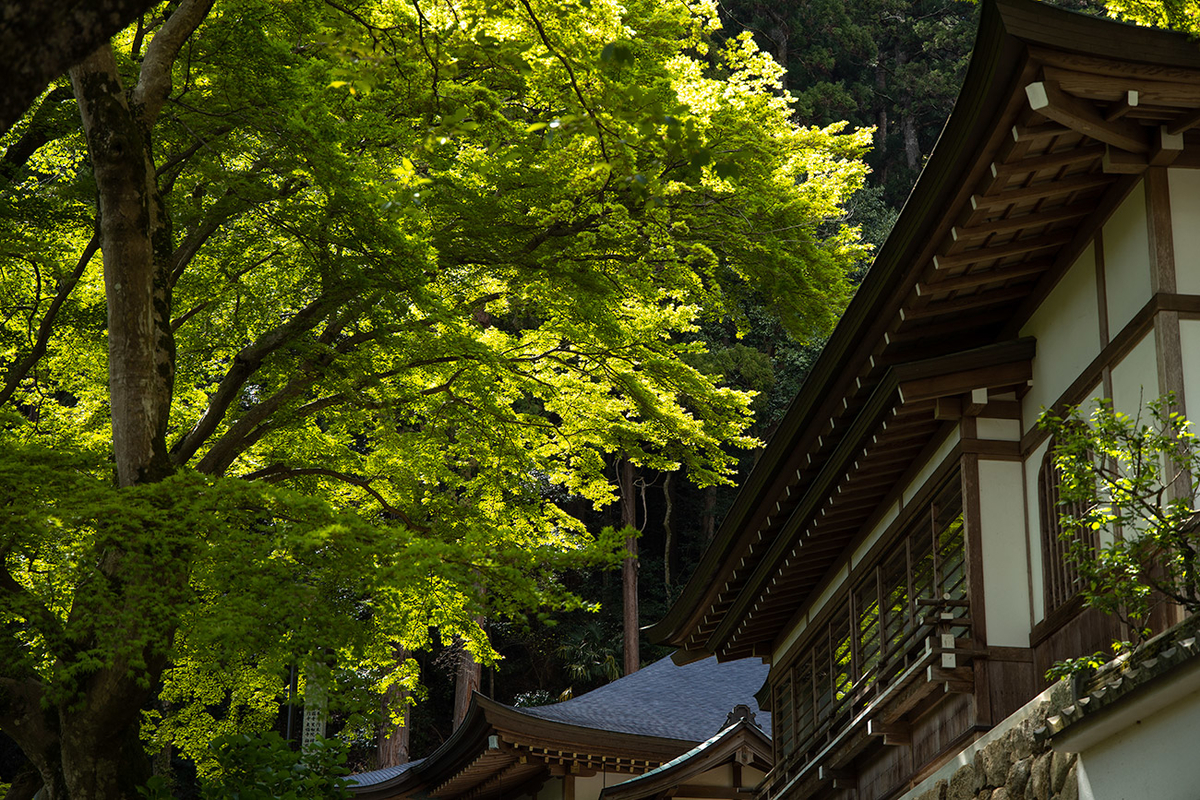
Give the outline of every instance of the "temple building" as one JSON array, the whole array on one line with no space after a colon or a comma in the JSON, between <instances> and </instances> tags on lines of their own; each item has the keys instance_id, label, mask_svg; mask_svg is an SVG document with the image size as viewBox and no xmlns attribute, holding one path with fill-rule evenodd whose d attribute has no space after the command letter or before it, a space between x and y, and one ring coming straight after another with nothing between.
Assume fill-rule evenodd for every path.
<instances>
[{"instance_id":1,"label":"temple building","mask_svg":"<svg viewBox=\"0 0 1200 800\"><path fill-rule=\"evenodd\" d=\"M1159 639L1093 675L1050 685L1045 673L1056 661L1108 650L1124 633L1120 621L1083 607L1059 525L1059 479L1049 435L1037 425L1040 413L1109 397L1117 410L1135 415L1152 399L1173 391L1178 407L1200 420L1200 45L1184 36L1081 15L1030 0L984 0L976 45L959 100L898 221L779 429L760 457L681 598L649 636L677 647L676 660L760 658L771 665L759 702L772 713L774 766L756 791L755 800L822 798L1194 798L1200 775L1193 742L1200 723L1200 669L1193 621L1169 606L1152 621Z\"/></svg>"}]
</instances>

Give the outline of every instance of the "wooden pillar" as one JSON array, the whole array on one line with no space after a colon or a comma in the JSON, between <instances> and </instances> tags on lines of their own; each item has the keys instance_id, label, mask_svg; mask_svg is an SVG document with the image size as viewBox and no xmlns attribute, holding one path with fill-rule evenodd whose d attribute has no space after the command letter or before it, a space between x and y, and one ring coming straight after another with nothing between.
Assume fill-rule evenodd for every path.
<instances>
[{"instance_id":1,"label":"wooden pillar","mask_svg":"<svg viewBox=\"0 0 1200 800\"><path fill-rule=\"evenodd\" d=\"M967 571L968 597L970 603L971 635L977 648L986 648L987 642L980 495L979 454L967 452L962 455L961 468L961 486L963 510L965 562ZM976 659L973 664L974 680L974 724L988 726L993 725L986 660ZM977 419L963 416L960 429L963 442L977 438Z\"/></svg>"}]
</instances>

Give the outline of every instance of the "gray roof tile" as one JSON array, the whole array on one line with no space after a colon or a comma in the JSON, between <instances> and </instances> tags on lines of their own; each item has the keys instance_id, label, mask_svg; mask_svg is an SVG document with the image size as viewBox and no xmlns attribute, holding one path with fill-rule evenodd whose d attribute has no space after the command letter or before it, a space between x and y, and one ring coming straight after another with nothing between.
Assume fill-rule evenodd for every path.
<instances>
[{"instance_id":1,"label":"gray roof tile","mask_svg":"<svg viewBox=\"0 0 1200 800\"><path fill-rule=\"evenodd\" d=\"M760 710L753 696L766 680L769 667L755 657L719 664L714 657L679 667L667 657L627 676L575 698L549 706L515 709L523 714L563 723L610 731L702 742L719 732L735 704L747 704L756 714L755 720L769 736L771 715Z\"/></svg>"}]
</instances>

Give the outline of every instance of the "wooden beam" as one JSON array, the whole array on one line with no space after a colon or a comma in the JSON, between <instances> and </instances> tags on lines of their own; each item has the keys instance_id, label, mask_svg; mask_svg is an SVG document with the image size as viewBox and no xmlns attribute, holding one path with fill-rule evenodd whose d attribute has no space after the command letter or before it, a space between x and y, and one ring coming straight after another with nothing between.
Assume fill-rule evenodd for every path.
<instances>
[{"instance_id":1,"label":"wooden beam","mask_svg":"<svg viewBox=\"0 0 1200 800\"><path fill-rule=\"evenodd\" d=\"M963 416L962 401L957 397L942 397L935 400L934 419L943 421L956 420Z\"/></svg>"},{"instance_id":2,"label":"wooden beam","mask_svg":"<svg viewBox=\"0 0 1200 800\"><path fill-rule=\"evenodd\" d=\"M1172 134L1167 131L1166 126L1160 126L1154 131L1152 144L1148 159L1149 166L1167 166L1174 162L1183 151L1184 145L1182 133Z\"/></svg>"},{"instance_id":3,"label":"wooden beam","mask_svg":"<svg viewBox=\"0 0 1200 800\"><path fill-rule=\"evenodd\" d=\"M1038 227L1076 219L1086 216L1096 209L1093 203L1080 203L1045 212L1036 212L1015 217L975 224L968 227L956 226L951 229L951 236L955 241L981 238L989 235L1014 233L1033 227Z\"/></svg>"},{"instance_id":4,"label":"wooden beam","mask_svg":"<svg viewBox=\"0 0 1200 800\"><path fill-rule=\"evenodd\" d=\"M981 291L975 294L957 297L909 310L901 309L902 320L907 321L926 319L980 307L1000 304L1023 298L1029 291L1023 287Z\"/></svg>"},{"instance_id":5,"label":"wooden beam","mask_svg":"<svg viewBox=\"0 0 1200 800\"><path fill-rule=\"evenodd\" d=\"M899 722L889 724L876 719L869 719L867 723L867 736L882 738L884 746L898 746L911 744L911 726L905 723Z\"/></svg>"},{"instance_id":6,"label":"wooden beam","mask_svg":"<svg viewBox=\"0 0 1200 800\"><path fill-rule=\"evenodd\" d=\"M938 255L933 257L933 264L936 270L946 270L986 260L990 261L1063 246L1071 241L1075 233L1072 229L1014 241L999 245L986 247L949 255Z\"/></svg>"},{"instance_id":7,"label":"wooden beam","mask_svg":"<svg viewBox=\"0 0 1200 800\"><path fill-rule=\"evenodd\" d=\"M856 788L857 782L856 774L849 770L841 769L837 769L824 765L819 765L817 779L823 783L828 782L832 784L832 788L837 789L851 789Z\"/></svg>"},{"instance_id":8,"label":"wooden beam","mask_svg":"<svg viewBox=\"0 0 1200 800\"><path fill-rule=\"evenodd\" d=\"M1123 174L1141 174L1148 166L1148 160L1146 155L1133 153L1109 146L1102 160L1102 171L1106 174L1118 175Z\"/></svg>"},{"instance_id":9,"label":"wooden beam","mask_svg":"<svg viewBox=\"0 0 1200 800\"><path fill-rule=\"evenodd\" d=\"M1041 81L1029 84L1026 88L1026 93L1031 109L1078 132L1100 141L1131 152L1144 153L1150 149L1144 129L1139 125L1123 119L1107 121L1091 103L1068 95L1053 81Z\"/></svg>"},{"instance_id":10,"label":"wooden beam","mask_svg":"<svg viewBox=\"0 0 1200 800\"><path fill-rule=\"evenodd\" d=\"M1105 113L1104 117L1106 121L1111 122L1126 115L1134 108L1138 106L1139 98L1139 94L1137 90L1127 90L1124 97L1109 107Z\"/></svg>"},{"instance_id":11,"label":"wooden beam","mask_svg":"<svg viewBox=\"0 0 1200 800\"><path fill-rule=\"evenodd\" d=\"M1181 134L1195 127L1200 124L1200 107L1182 114L1173 121L1165 125L1167 134L1176 135Z\"/></svg>"},{"instance_id":12,"label":"wooden beam","mask_svg":"<svg viewBox=\"0 0 1200 800\"><path fill-rule=\"evenodd\" d=\"M940 337L961 334L970 329L1010 319L1011 313L1004 309L983 311L971 316L969 320L955 320L925 324L920 326L914 325L895 332L892 336L893 341L901 341L918 339L924 337Z\"/></svg>"},{"instance_id":13,"label":"wooden beam","mask_svg":"<svg viewBox=\"0 0 1200 800\"><path fill-rule=\"evenodd\" d=\"M675 797L702 798L704 800L751 800L754 796L752 791L745 791L740 788L697 784L680 784L671 795Z\"/></svg>"},{"instance_id":14,"label":"wooden beam","mask_svg":"<svg viewBox=\"0 0 1200 800\"><path fill-rule=\"evenodd\" d=\"M917 295L922 297L946 293L1024 277L1040 276L1055 263L1050 259L1034 259L1012 266L966 273L958 276L944 278L934 282L919 282L916 287Z\"/></svg>"},{"instance_id":15,"label":"wooden beam","mask_svg":"<svg viewBox=\"0 0 1200 800\"><path fill-rule=\"evenodd\" d=\"M1103 145L1089 145L1047 154L1020 159L1005 163L991 163L991 172L994 179L1020 174L1032 173L1046 169L1062 167L1084 162L1093 161L1101 157L1103 153Z\"/></svg>"},{"instance_id":16,"label":"wooden beam","mask_svg":"<svg viewBox=\"0 0 1200 800\"><path fill-rule=\"evenodd\" d=\"M1090 174L1085 176L1081 176L1043 182L1027 187L1005 191L995 195L983 195L975 194L970 198L973 211L981 211L997 209L1020 202L1041 200L1049 197L1104 187L1112 183L1112 179L1100 174Z\"/></svg>"},{"instance_id":17,"label":"wooden beam","mask_svg":"<svg viewBox=\"0 0 1200 800\"><path fill-rule=\"evenodd\" d=\"M1032 367L1030 361L1025 360L966 370L961 372L904 382L899 385L902 401L906 403L964 394L978 388L992 388L1022 383L1032 378Z\"/></svg>"},{"instance_id":18,"label":"wooden beam","mask_svg":"<svg viewBox=\"0 0 1200 800\"><path fill-rule=\"evenodd\" d=\"M1069 129L1056 123L1046 123L1038 125L1014 125L1012 129L1012 137L1015 142L1022 142L1058 136L1074 132Z\"/></svg>"}]
</instances>

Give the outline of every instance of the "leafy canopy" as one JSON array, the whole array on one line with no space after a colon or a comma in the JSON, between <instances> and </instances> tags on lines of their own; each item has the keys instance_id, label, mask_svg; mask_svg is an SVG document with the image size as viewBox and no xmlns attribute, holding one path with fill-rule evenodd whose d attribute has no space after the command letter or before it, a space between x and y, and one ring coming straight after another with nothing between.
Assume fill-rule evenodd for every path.
<instances>
[{"instance_id":1,"label":"leafy canopy","mask_svg":"<svg viewBox=\"0 0 1200 800\"><path fill-rule=\"evenodd\" d=\"M845 273L862 253L856 231L841 224L841 206L862 183L868 133L792 125L778 67L744 35L715 48L716 12L712 2L492 0L334 3L232 0L214 5L168 67L173 90L146 135L168 224L153 246L168 255L171 380L166 445L175 474L160 483L113 489L105 288L97 247L95 193L104 187L63 87L53 88L7 138L0 188L0 402L5 408L0 478L9 501L0 546L0 679L39 686L45 701L74 707L91 702L81 687L99 675L124 676L157 697L144 734L177 741L198 761L212 736L262 725L279 699L288 664L330 654L347 682L378 691L412 673L388 668L395 643L416 650L434 635L462 637L480 659L494 656L474 619L579 603L557 585L558 569L611 559L617 544L597 541L568 510L569 501L612 502L607 460L618 452L653 470L687 469L700 486L729 480L733 447L749 447L750 393L724 387L700 368L699 325L733 315L750 292L767 299L787 329L802 342L825 334L849 296ZM149 16L113 41L126 86L160 66L149 56L163 19Z\"/></svg>"}]
</instances>

